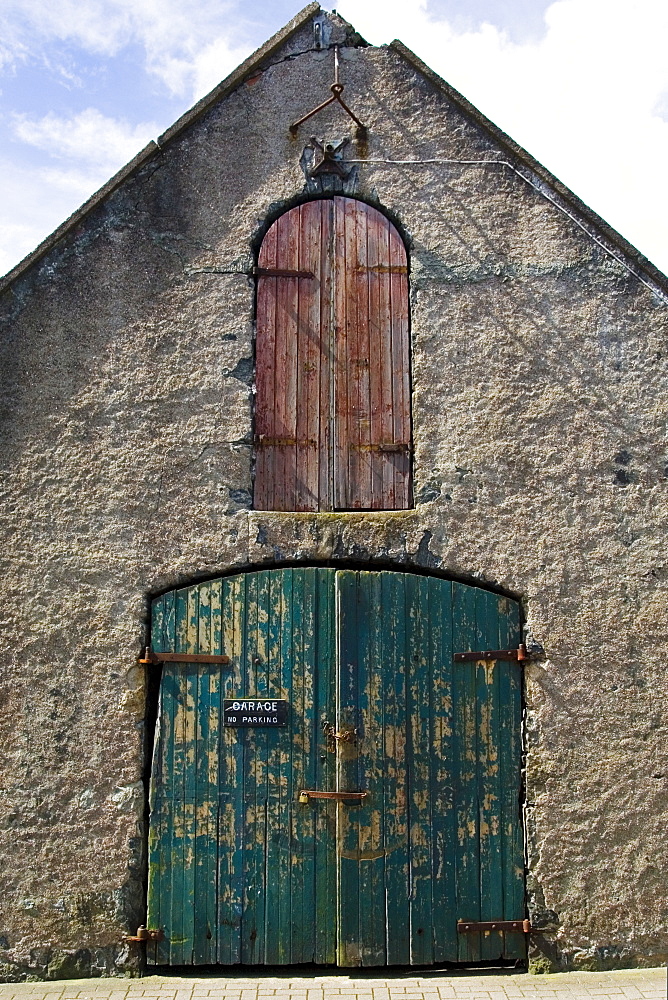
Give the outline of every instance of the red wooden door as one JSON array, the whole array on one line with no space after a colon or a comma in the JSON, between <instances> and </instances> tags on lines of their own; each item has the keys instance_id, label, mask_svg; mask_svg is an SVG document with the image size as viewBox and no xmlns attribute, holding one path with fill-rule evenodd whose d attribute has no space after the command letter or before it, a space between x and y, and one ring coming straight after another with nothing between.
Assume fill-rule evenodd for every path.
<instances>
[{"instance_id":1,"label":"red wooden door","mask_svg":"<svg viewBox=\"0 0 668 1000\"><path fill-rule=\"evenodd\" d=\"M410 357L409 352L407 264L405 247L395 227L378 210L353 199L339 197L305 203L283 214L270 228L260 249L257 308L256 452L255 509L310 511L341 509L402 509L411 505Z\"/></svg>"}]
</instances>

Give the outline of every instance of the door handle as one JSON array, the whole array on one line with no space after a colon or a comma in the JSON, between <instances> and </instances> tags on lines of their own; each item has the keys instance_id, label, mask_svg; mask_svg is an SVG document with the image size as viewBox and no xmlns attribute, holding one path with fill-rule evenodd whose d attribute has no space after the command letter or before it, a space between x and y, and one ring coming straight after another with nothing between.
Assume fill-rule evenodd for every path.
<instances>
[{"instance_id":1,"label":"door handle","mask_svg":"<svg viewBox=\"0 0 668 1000\"><path fill-rule=\"evenodd\" d=\"M302 789L299 794L298 802L303 803L308 803L310 799L331 799L340 801L349 800L359 801L368 795L366 791L351 792L341 791L331 791L309 790Z\"/></svg>"}]
</instances>

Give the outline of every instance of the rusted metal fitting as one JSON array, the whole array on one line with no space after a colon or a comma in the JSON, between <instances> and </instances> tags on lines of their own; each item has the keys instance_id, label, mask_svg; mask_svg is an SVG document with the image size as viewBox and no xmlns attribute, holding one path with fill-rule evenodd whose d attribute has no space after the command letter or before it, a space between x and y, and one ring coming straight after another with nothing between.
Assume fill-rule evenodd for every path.
<instances>
[{"instance_id":1,"label":"rusted metal fitting","mask_svg":"<svg viewBox=\"0 0 668 1000\"><path fill-rule=\"evenodd\" d=\"M312 799L326 799L340 801L360 801L368 795L366 791L351 792L341 791L326 791L302 789L299 794L298 801L303 804L308 802Z\"/></svg>"},{"instance_id":2,"label":"rusted metal fitting","mask_svg":"<svg viewBox=\"0 0 668 1000\"><path fill-rule=\"evenodd\" d=\"M517 932L528 934L532 932L532 925L528 919L520 920L475 921L458 920L457 924L457 929L458 933L469 933L499 931L504 932Z\"/></svg>"},{"instance_id":3,"label":"rusted metal fitting","mask_svg":"<svg viewBox=\"0 0 668 1000\"><path fill-rule=\"evenodd\" d=\"M159 665L166 662L185 663L216 663L225 665L230 664L231 661L229 656L221 654L198 654L167 652L154 652L150 647L146 647L143 656L138 658L138 663L144 665Z\"/></svg>"},{"instance_id":4,"label":"rusted metal fitting","mask_svg":"<svg viewBox=\"0 0 668 1000\"><path fill-rule=\"evenodd\" d=\"M492 650L487 650L457 653L453 654L453 660L457 662L478 661L482 660L493 661L499 660L504 661L526 661L529 657L526 648L524 644L520 644L517 648L512 649Z\"/></svg>"},{"instance_id":5,"label":"rusted metal fitting","mask_svg":"<svg viewBox=\"0 0 668 1000\"><path fill-rule=\"evenodd\" d=\"M124 936L123 940L127 942L138 943L153 941L154 942L164 941L164 933L162 929L149 929L144 925L139 925L136 935L128 936Z\"/></svg>"}]
</instances>

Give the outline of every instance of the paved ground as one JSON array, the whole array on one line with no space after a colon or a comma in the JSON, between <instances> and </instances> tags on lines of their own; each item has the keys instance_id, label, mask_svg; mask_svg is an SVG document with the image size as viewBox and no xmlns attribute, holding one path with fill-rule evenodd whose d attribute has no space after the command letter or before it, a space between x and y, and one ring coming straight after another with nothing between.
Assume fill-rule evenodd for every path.
<instances>
[{"instance_id":1,"label":"paved ground","mask_svg":"<svg viewBox=\"0 0 668 1000\"><path fill-rule=\"evenodd\" d=\"M471 975L432 971L423 974L401 973L386 977L378 973L350 976L344 974L252 977L232 972L225 977L202 975L198 977L150 976L140 979L105 979L58 981L46 983L0 984L0 1000L207 1000L211 997L217 1000L628 1000L668 1000L666 968L599 973L570 973L536 976L515 972L477 972Z\"/></svg>"}]
</instances>

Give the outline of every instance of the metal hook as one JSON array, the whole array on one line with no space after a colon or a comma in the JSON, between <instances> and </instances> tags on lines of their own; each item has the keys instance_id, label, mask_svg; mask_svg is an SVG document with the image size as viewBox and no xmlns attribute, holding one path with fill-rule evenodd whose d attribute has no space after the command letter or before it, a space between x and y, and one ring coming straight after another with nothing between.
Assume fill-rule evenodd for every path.
<instances>
[{"instance_id":1,"label":"metal hook","mask_svg":"<svg viewBox=\"0 0 668 1000\"><path fill-rule=\"evenodd\" d=\"M294 134L301 125L335 101L339 103L346 112L356 124L361 131L366 132L366 127L357 117L344 101L341 96L344 89L344 85L340 83L339 74L339 46L334 46L334 82L331 86L332 96L290 126L290 131Z\"/></svg>"}]
</instances>

